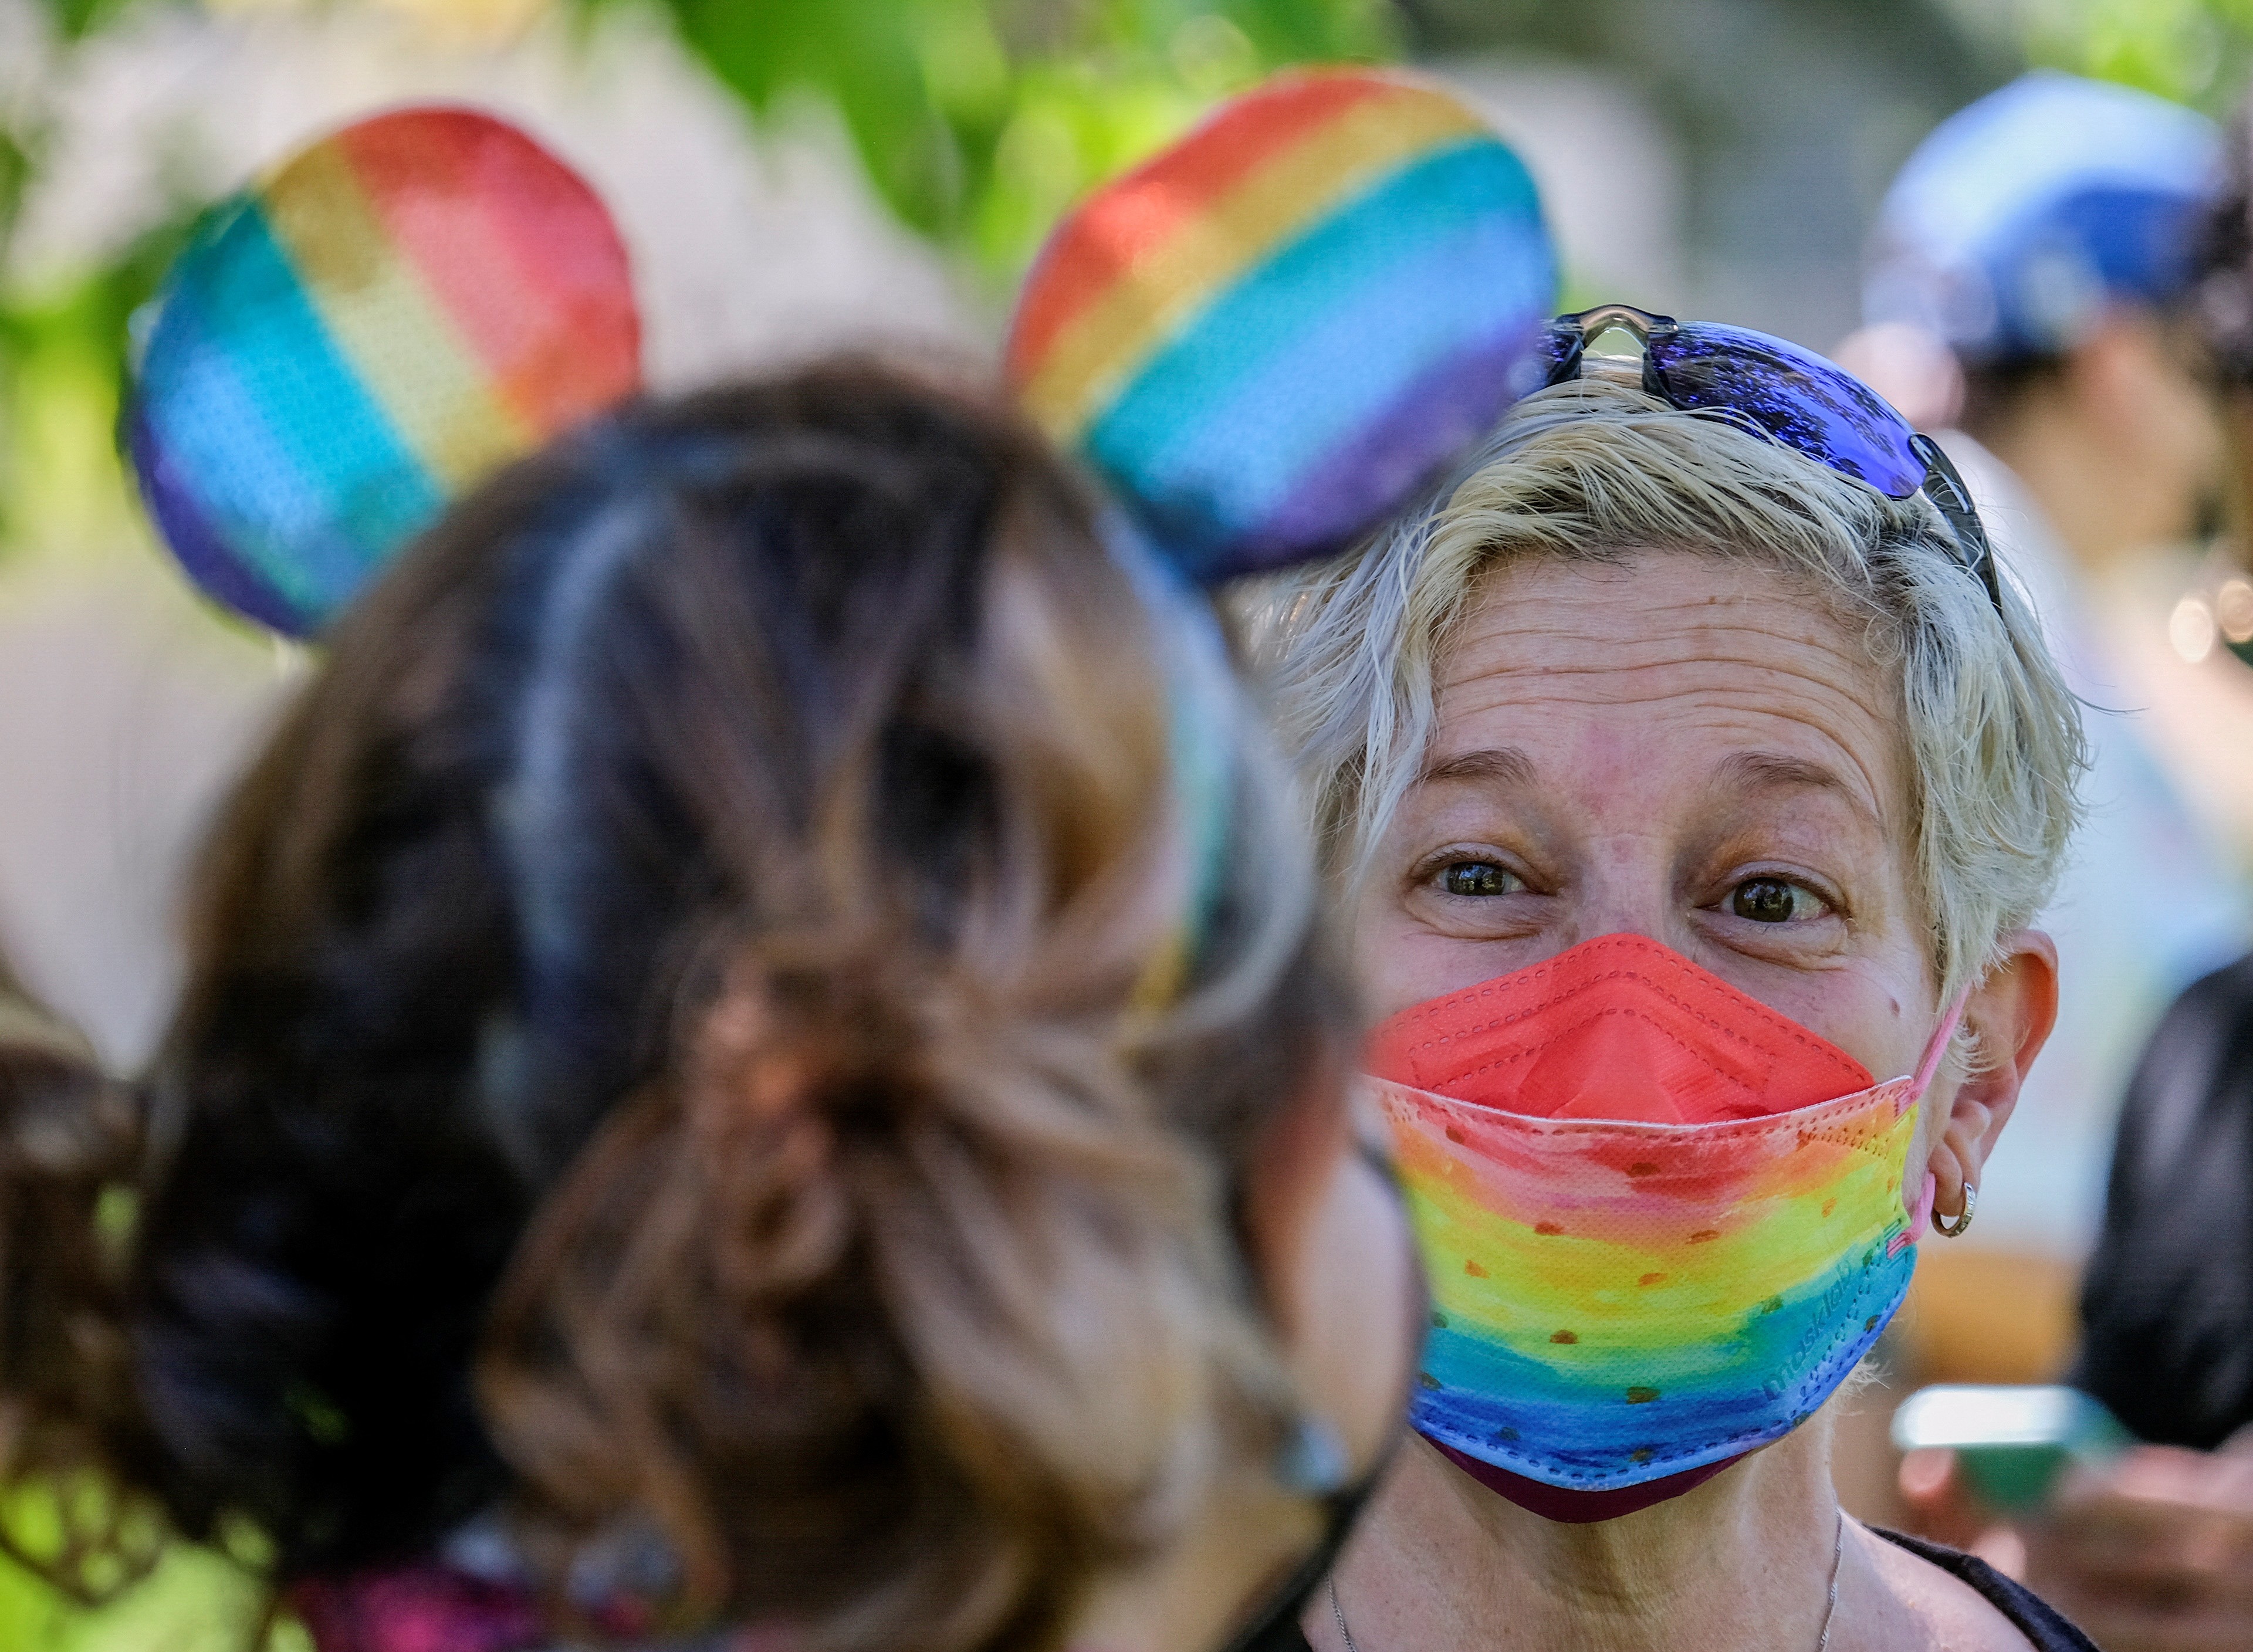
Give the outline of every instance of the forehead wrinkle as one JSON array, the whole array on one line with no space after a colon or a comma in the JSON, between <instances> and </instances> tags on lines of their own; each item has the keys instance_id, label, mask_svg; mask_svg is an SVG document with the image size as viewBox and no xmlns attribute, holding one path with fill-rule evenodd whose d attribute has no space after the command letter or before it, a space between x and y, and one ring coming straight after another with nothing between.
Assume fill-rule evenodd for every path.
<instances>
[{"instance_id":1,"label":"forehead wrinkle","mask_svg":"<svg viewBox=\"0 0 2253 1652\"><path fill-rule=\"evenodd\" d=\"M1843 639L1784 634L1768 627L1746 624L1705 626L1655 636L1621 637L1615 631L1590 631L1570 627L1521 625L1487 631L1475 638L1465 638L1450 653L1441 676L1442 687L1474 677L1529 675L1601 675L1624 669L1735 664L1762 669L1799 669L1799 674L1817 675L1811 667L1796 667L1770 658L1779 652L1797 662L1815 655L1829 668L1820 673L1822 680L1836 682L1843 666L1851 675L1874 676L1877 663L1865 652L1841 645Z\"/></svg>"},{"instance_id":2,"label":"forehead wrinkle","mask_svg":"<svg viewBox=\"0 0 2253 1652\"><path fill-rule=\"evenodd\" d=\"M1440 688L1440 715L1555 700L1591 706L1686 701L1740 705L1749 710L1803 721L1787 703L1792 700L1852 709L1881 730L1889 724L1886 714L1868 698L1815 669L1776 660L1702 657L1664 666L1621 663L1549 669L1529 666L1455 676ZM1522 684L1530 678L1540 686L1529 695ZM1658 672L1675 680L1651 680ZM1787 704L1775 702L1780 689Z\"/></svg>"},{"instance_id":3,"label":"forehead wrinkle","mask_svg":"<svg viewBox=\"0 0 2253 1652\"><path fill-rule=\"evenodd\" d=\"M1739 631L1851 656L1864 631L1816 599L1780 593L1774 596L1719 595L1696 600L1624 606L1617 595L1585 592L1515 594L1496 590L1461 617L1451 640L1455 650L1511 635L1569 638L1574 642L1654 643L1678 638Z\"/></svg>"},{"instance_id":4,"label":"forehead wrinkle","mask_svg":"<svg viewBox=\"0 0 2253 1652\"><path fill-rule=\"evenodd\" d=\"M1908 801L1910 767L1898 689L1872 655L1865 635L1813 589L1749 568L1699 568L1698 590L1651 601L1662 582L1635 581L1633 592L1622 589L1626 567L1529 564L1497 572L1471 604L1434 673L1440 740L1481 745L1508 744L1506 730L1465 728L1462 721L1520 707L1538 717L1541 708L1644 705L1657 720L1686 705L1694 719L1755 749L1775 749L1781 721L1820 741L1836 770L1862 781L1862 801L1883 823ZM1633 563L1671 561L1673 555L1657 551L1635 554Z\"/></svg>"},{"instance_id":5,"label":"forehead wrinkle","mask_svg":"<svg viewBox=\"0 0 2253 1652\"><path fill-rule=\"evenodd\" d=\"M1463 618L1472 627L1485 615L1517 611L1526 606L1587 607L1614 614L1627 601L1641 614L1691 616L1730 608L1787 606L1833 626L1852 631L1861 607L1842 598L1830 582L1793 568L1659 546L1630 548L1615 557L1597 558L1528 554L1482 569L1474 577ZM1655 589L1650 575L1670 565L1689 566L1706 582L1706 589L1695 594L1671 594ZM1548 587L1528 596L1504 589L1529 584Z\"/></svg>"},{"instance_id":6,"label":"forehead wrinkle","mask_svg":"<svg viewBox=\"0 0 2253 1652\"><path fill-rule=\"evenodd\" d=\"M1452 677L1440 687L1440 701L1474 694L1481 684L1495 685L1494 704L1520 697L1502 688L1531 678L1542 686L1535 699L1570 699L1577 703L1612 704L1674 700L1691 695L1754 696L1777 687L1794 695L1817 689L1818 697L1848 706L1881 726L1889 721L1883 709L1867 694L1809 664L1773 659L1708 655L1663 662L1612 661L1592 665L1524 665ZM1662 673L1691 680L1651 685L1650 674ZM1740 673L1755 680L1734 683L1727 679Z\"/></svg>"},{"instance_id":7,"label":"forehead wrinkle","mask_svg":"<svg viewBox=\"0 0 2253 1652\"><path fill-rule=\"evenodd\" d=\"M1589 600L1539 598L1507 603L1491 599L1448 649L1434 680L1439 694L1488 678L1536 676L1546 680L1577 678L1601 680L1629 671L1736 667L1819 684L1885 721L1883 676L1865 645L1823 609L1793 603L1803 626L1782 631L1773 623L1772 604L1763 603L1761 619L1710 617L1714 608L1745 609L1749 602L1740 597L1673 605L1672 612L1686 617L1704 612L1708 617L1654 630L1650 624L1667 610L1643 610L1640 634L1624 635L1615 619L1597 629L1578 621ZM1528 610L1560 610L1551 616Z\"/></svg>"},{"instance_id":8,"label":"forehead wrinkle","mask_svg":"<svg viewBox=\"0 0 2253 1652\"><path fill-rule=\"evenodd\" d=\"M1883 826L1893 812L1887 805L1904 778L1876 771L1898 763L1899 732L1879 708L1827 674L1768 659L1719 659L1703 654L1676 662L1676 667L1716 667L1657 687L1622 681L1615 693L1588 692L1593 684L1662 668L1614 662L1547 671L1532 665L1454 677L1440 692L1439 719L1442 738L1448 725L1509 708L1531 711L1543 702L1607 707L1637 704L1650 708L1655 716L1668 703L1687 703L1700 721L1730 723L1744 719L1739 735L1755 747L1772 745L1778 721L1797 726L1812 734L1862 781L1864 807ZM1858 717L1866 721L1877 749L1866 758L1848 726ZM1712 680L1737 672L1757 674L1754 681ZM1531 677L1541 685L1537 693L1526 694L1522 680ZM1447 753L1438 760L1442 767L1454 754Z\"/></svg>"},{"instance_id":9,"label":"forehead wrinkle","mask_svg":"<svg viewBox=\"0 0 2253 1652\"><path fill-rule=\"evenodd\" d=\"M1825 591L1782 574L1707 564L1698 572L1721 577L1728 588L1671 597L1654 596L1652 582L1636 582L1633 591L1622 589L1622 581L1602 578L1603 568L1536 560L1489 575L1453 629L1449 652L1514 634L1616 647L1657 644L1676 638L1737 631L1822 651L1871 665L1861 642L1866 621L1839 610ZM1636 558L1662 565L1682 559L1670 553Z\"/></svg>"}]
</instances>

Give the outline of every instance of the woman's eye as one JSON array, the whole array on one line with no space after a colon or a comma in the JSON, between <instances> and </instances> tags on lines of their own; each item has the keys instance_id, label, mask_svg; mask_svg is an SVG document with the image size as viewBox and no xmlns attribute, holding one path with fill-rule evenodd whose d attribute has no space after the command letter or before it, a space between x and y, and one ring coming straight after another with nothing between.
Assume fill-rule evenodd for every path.
<instances>
[{"instance_id":1,"label":"woman's eye","mask_svg":"<svg viewBox=\"0 0 2253 1652\"><path fill-rule=\"evenodd\" d=\"M1501 865L1487 861L1461 861L1448 865L1440 874L1440 887L1447 895L1469 897L1491 897L1507 895L1523 889L1523 881Z\"/></svg>"},{"instance_id":2,"label":"woman's eye","mask_svg":"<svg viewBox=\"0 0 2253 1652\"><path fill-rule=\"evenodd\" d=\"M1828 909L1823 900L1803 887L1781 878L1761 877L1746 880L1731 892L1729 905L1733 916L1757 923L1776 924L1819 917Z\"/></svg>"}]
</instances>

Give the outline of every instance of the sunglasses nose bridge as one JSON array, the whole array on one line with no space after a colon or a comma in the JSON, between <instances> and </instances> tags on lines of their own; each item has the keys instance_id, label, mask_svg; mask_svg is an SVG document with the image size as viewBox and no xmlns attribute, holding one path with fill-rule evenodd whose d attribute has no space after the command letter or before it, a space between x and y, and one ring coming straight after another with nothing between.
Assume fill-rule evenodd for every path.
<instances>
[{"instance_id":1,"label":"sunglasses nose bridge","mask_svg":"<svg viewBox=\"0 0 2253 1652\"><path fill-rule=\"evenodd\" d=\"M1573 325L1586 340L1593 341L1615 328L1629 332L1646 346L1653 337L1662 337L1675 331L1678 324L1671 317L1648 312L1627 304L1608 303L1559 318Z\"/></svg>"},{"instance_id":2,"label":"sunglasses nose bridge","mask_svg":"<svg viewBox=\"0 0 2253 1652\"><path fill-rule=\"evenodd\" d=\"M1652 394L1664 395L1664 373L1653 355L1653 345L1667 340L1679 330L1674 318L1621 303L1606 303L1586 310L1557 316L1549 325L1549 367L1545 382L1552 385L1578 377L1583 358L1599 338L1615 329L1632 334L1643 350L1644 387Z\"/></svg>"}]
</instances>

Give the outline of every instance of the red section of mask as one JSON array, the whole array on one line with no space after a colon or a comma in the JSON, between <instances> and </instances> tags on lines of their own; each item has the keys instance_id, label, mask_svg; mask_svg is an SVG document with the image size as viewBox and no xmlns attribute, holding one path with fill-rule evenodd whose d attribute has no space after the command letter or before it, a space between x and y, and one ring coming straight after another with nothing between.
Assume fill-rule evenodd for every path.
<instances>
[{"instance_id":1,"label":"red section of mask","mask_svg":"<svg viewBox=\"0 0 2253 1652\"><path fill-rule=\"evenodd\" d=\"M1656 941L1622 933L1584 942L1550 960L1412 1007L1382 1023L1370 1039L1368 1070L1378 1077L1524 1116L1697 1124L1771 1116L1859 1092L1875 1083L1870 1072L1845 1052Z\"/></svg>"}]
</instances>

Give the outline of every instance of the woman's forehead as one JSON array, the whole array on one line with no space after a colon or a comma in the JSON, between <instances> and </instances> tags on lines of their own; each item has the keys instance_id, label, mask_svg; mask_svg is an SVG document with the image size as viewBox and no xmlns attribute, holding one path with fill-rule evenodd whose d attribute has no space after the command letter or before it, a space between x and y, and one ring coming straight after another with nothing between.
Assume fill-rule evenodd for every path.
<instances>
[{"instance_id":1,"label":"woman's forehead","mask_svg":"<svg viewBox=\"0 0 2253 1652\"><path fill-rule=\"evenodd\" d=\"M1438 668L1438 717L1426 768L1445 768L1480 751L1517 754L1531 777L1582 783L1616 770L1643 790L1742 769L1748 755L1831 770L1877 816L1893 818L1905 772L1901 694L1871 653L1865 628L1846 624L1816 590L1782 572L1688 553L1650 550L1598 563L1539 558L1497 571L1485 579Z\"/></svg>"}]
</instances>

